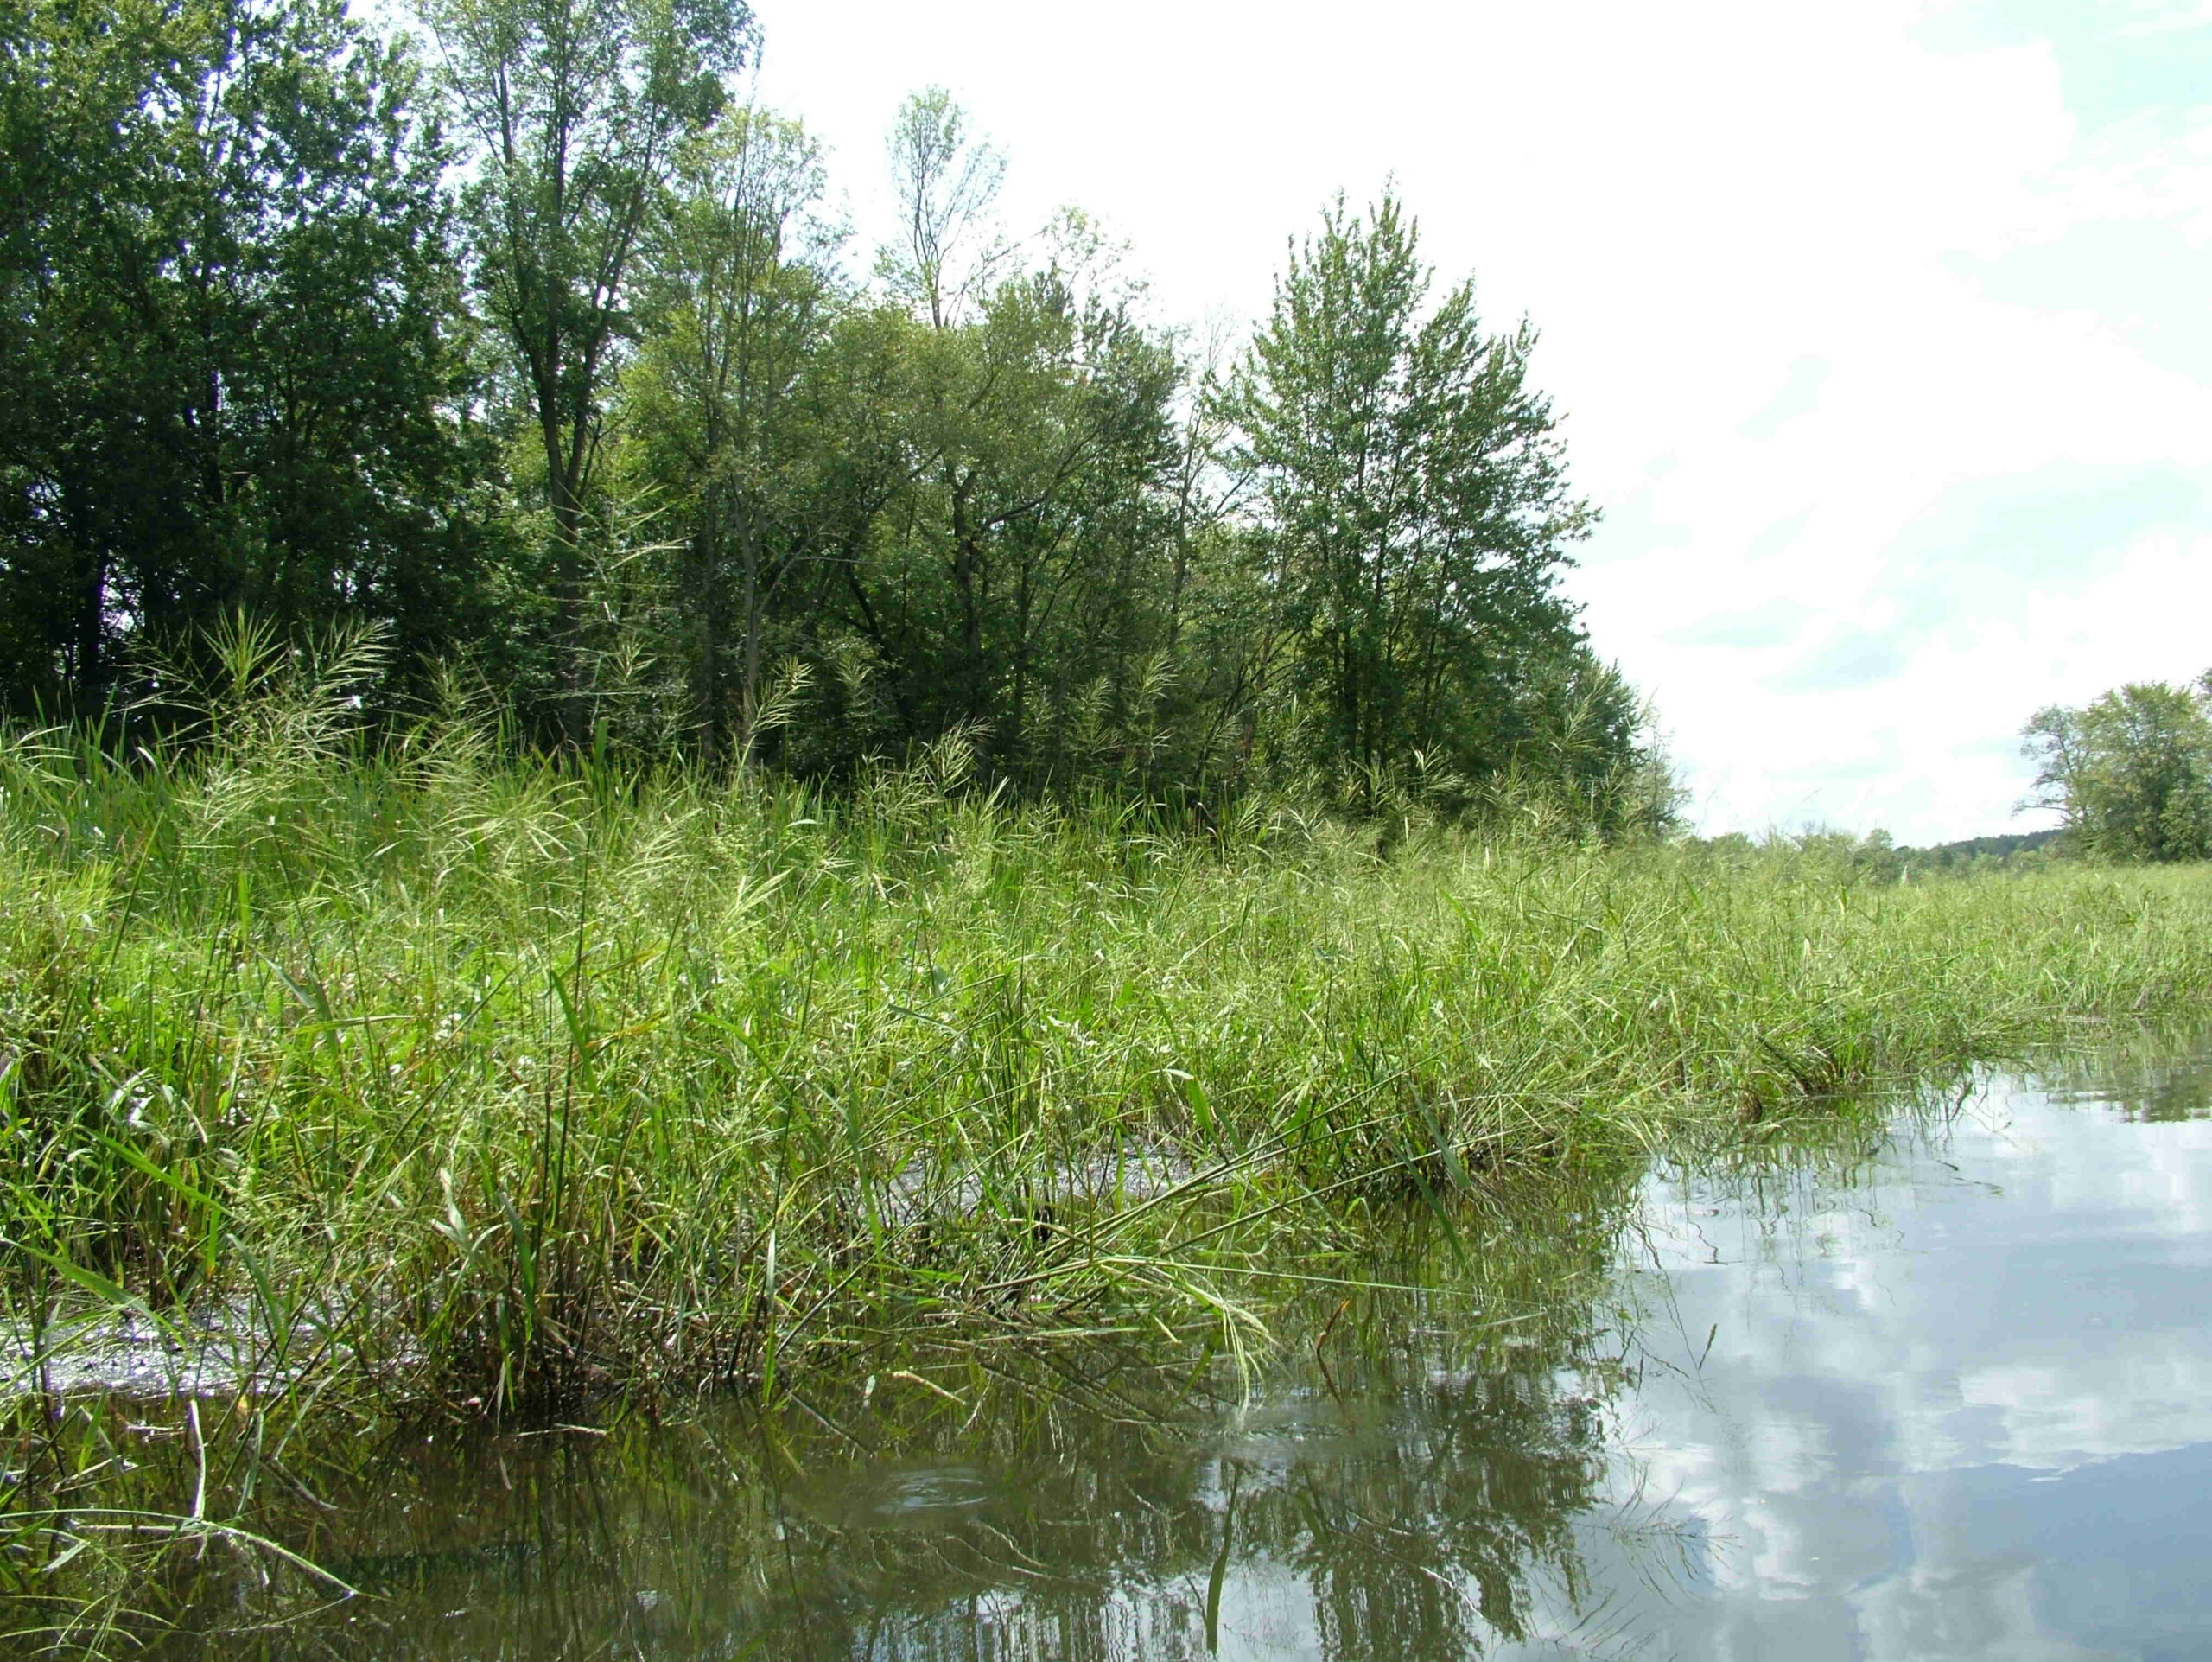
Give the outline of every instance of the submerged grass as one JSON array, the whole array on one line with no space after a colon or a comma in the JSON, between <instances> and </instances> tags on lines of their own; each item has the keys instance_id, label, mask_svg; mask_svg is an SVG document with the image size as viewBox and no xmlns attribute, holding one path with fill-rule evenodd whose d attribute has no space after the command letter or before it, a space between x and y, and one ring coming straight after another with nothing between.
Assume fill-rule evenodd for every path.
<instances>
[{"instance_id":1,"label":"submerged grass","mask_svg":"<svg viewBox=\"0 0 2212 1662\"><path fill-rule=\"evenodd\" d=\"M730 1384L772 1397L819 1353L925 1331L1217 1327L1232 1347L1261 1333L1255 1279L1326 1273L1371 1206L1468 1188L1495 1169L1744 1129L1893 1075L2020 1051L2078 1020L2164 1009L2212 986L2212 881L2200 871L2099 872L1875 887L1830 860L1780 847L1732 863L1661 847L1615 852L1414 828L1391 838L1261 805L1207 835L1174 835L1130 808L1013 806L969 788L954 744L834 799L789 783L509 760L480 725L447 721L368 754L328 691L270 691L232 707L194 752L115 761L89 742L19 735L0 750L0 1296L29 1355L54 1352L72 1312L131 1306L190 1355L219 1333L264 1390L309 1399L549 1413L588 1398Z\"/></svg>"}]
</instances>

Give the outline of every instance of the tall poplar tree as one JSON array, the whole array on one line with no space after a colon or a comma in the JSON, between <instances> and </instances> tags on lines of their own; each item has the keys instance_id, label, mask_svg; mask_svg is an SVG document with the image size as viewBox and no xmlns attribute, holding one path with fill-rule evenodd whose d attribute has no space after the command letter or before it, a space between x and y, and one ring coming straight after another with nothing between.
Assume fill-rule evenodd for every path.
<instances>
[{"instance_id":1,"label":"tall poplar tree","mask_svg":"<svg viewBox=\"0 0 2212 1662\"><path fill-rule=\"evenodd\" d=\"M1286 627L1300 643L1295 675L1318 710L1319 761L1366 777L1405 764L1416 750L1473 775L1496 767L1515 735L1516 694L1536 663L1567 651L1578 638L1570 606L1555 586L1569 544L1586 533L1595 513L1569 491L1554 413L1528 378L1534 330L1484 334L1468 282L1429 304L1433 271L1421 260L1415 225L1387 193L1363 219L1338 202L1325 213L1320 233L1293 249L1268 319L1234 379L1225 403L1257 485L1273 592Z\"/></svg>"}]
</instances>

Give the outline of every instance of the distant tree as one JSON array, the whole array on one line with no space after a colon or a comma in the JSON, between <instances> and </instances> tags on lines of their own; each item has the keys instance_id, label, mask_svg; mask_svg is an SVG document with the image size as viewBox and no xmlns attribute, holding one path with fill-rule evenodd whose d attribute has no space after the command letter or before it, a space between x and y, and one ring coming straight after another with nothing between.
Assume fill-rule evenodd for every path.
<instances>
[{"instance_id":1,"label":"distant tree","mask_svg":"<svg viewBox=\"0 0 2212 1662\"><path fill-rule=\"evenodd\" d=\"M1495 771L1519 732L1516 699L1539 663L1560 659L1580 640L1571 608L1555 587L1569 544L1587 533L1596 514L1568 490L1555 416L1528 379L1534 330L1485 335L1465 282L1429 304L1433 271L1421 260L1415 225L1387 193L1363 219L1338 203L1324 214L1321 233L1294 249L1272 308L1225 401L1259 490L1271 589L1300 646L1296 679L1319 710L1319 761L1371 779L1421 751L1472 776Z\"/></svg>"},{"instance_id":2,"label":"distant tree","mask_svg":"<svg viewBox=\"0 0 2212 1662\"><path fill-rule=\"evenodd\" d=\"M2212 674L2189 686L2139 682L2107 692L2081 709L2048 708L2037 714L2024 729L2024 749L2038 767L2030 806L2055 809L2063 815L2065 843L2080 852L2121 861L2177 861L2212 857Z\"/></svg>"},{"instance_id":3,"label":"distant tree","mask_svg":"<svg viewBox=\"0 0 2212 1662\"><path fill-rule=\"evenodd\" d=\"M1923 847L1902 847L1897 852L1911 872L2003 869L2015 871L2033 869L2049 860L2046 851L2062 835L2056 828L2031 832L1991 835Z\"/></svg>"},{"instance_id":4,"label":"distant tree","mask_svg":"<svg viewBox=\"0 0 2212 1662\"><path fill-rule=\"evenodd\" d=\"M686 559L676 589L698 744L712 758L733 734L749 743L764 694L764 674L783 589L812 552L810 479L817 434L804 398L806 378L821 357L841 297L830 264L835 241L810 215L825 187L818 148L798 124L753 108L734 108L681 151L670 198L648 240L637 309L644 336L623 382L623 405L638 467L677 506Z\"/></svg>"},{"instance_id":5,"label":"distant tree","mask_svg":"<svg viewBox=\"0 0 2212 1662\"><path fill-rule=\"evenodd\" d=\"M885 355L885 372L861 384L881 387L888 409L853 408L864 430L887 415L898 436L890 455L904 461L847 567L837 614L869 648L909 735L926 739L957 726L975 731L991 773L1023 778L1038 765L1079 691L1125 671L1139 641L1109 602L1124 601L1157 616L1166 602L1165 564L1172 557L1157 489L1171 462L1171 404L1179 379L1173 353L1134 316L1125 300L1056 258L1037 269L1007 277L958 322L939 328L928 315L876 316L854 333L854 344Z\"/></svg>"},{"instance_id":6,"label":"distant tree","mask_svg":"<svg viewBox=\"0 0 2212 1662\"><path fill-rule=\"evenodd\" d=\"M819 430L817 640L847 668L862 665L887 715L884 736L926 742L957 728L972 735L985 774L1019 783L1040 782L1096 738L1111 705L1147 678L1141 663L1166 639L1173 538L1164 492L1182 369L1169 343L1141 321L1113 249L1079 213L1060 214L1020 264L995 234L989 215L1001 168L950 99L932 90L906 101L888 145L903 233L879 258L880 296L842 317L812 380Z\"/></svg>"},{"instance_id":7,"label":"distant tree","mask_svg":"<svg viewBox=\"0 0 2212 1662\"><path fill-rule=\"evenodd\" d=\"M887 140L892 180L900 211L900 238L881 253L878 267L894 293L939 329L951 324L968 304L987 295L1007 251L993 232L991 218L1005 174L1004 158L991 144L969 132L967 112L942 87L930 87L910 96L901 107Z\"/></svg>"}]
</instances>

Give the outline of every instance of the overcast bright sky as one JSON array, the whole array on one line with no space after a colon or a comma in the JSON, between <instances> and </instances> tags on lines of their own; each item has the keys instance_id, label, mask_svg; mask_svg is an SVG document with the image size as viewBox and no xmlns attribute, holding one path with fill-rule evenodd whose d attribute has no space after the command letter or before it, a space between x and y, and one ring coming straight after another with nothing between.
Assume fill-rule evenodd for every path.
<instances>
[{"instance_id":1,"label":"overcast bright sky","mask_svg":"<svg viewBox=\"0 0 2212 1662\"><path fill-rule=\"evenodd\" d=\"M943 84L1010 159L1005 214L1016 232L1071 202L1128 240L1163 321L1262 314L1286 244L1339 188L1360 201L1394 175L1442 276L1471 273L1494 328L1528 314L1543 333L1535 373L1563 412L1575 479L1608 515L1570 579L1596 646L1655 697L1707 830L1828 824L1924 842L2042 825L2011 813L2027 781L2015 734L2037 706L2082 701L2125 679L2186 679L2212 665L2205 615L2212 534L2212 0L1860 0L1816 6L1755 0L1297 3L1136 0L1106 8L1009 0L755 0L766 34L760 93L822 137L863 245L884 230L884 129L907 91Z\"/></svg>"}]
</instances>

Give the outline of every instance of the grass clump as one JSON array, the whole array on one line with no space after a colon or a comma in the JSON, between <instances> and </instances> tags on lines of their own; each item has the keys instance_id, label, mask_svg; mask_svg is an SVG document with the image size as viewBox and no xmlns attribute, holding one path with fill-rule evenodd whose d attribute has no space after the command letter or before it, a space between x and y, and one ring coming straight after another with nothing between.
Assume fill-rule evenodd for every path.
<instances>
[{"instance_id":1,"label":"grass clump","mask_svg":"<svg viewBox=\"0 0 2212 1662\"><path fill-rule=\"evenodd\" d=\"M0 1224L9 1311L35 1350L73 1308L127 1301L151 1319L249 1343L264 1385L508 1412L719 1383L768 1393L823 1349L988 1325L1071 1332L1216 1322L1236 1343L1258 1323L1243 1289L1286 1265L1323 1270L1376 1205L1475 1185L1497 1168L1745 1129L1891 1076L2023 1050L2079 1020L2191 1001L2212 976L2212 885L2201 872L2060 869L2019 879L1878 885L1816 851L1597 850L1412 827L1380 856L1371 832L1260 805L1207 835L1177 835L1128 807L1014 805L969 787L957 744L831 798L792 783L511 759L467 721L435 723L372 751L355 742L329 684L248 699L191 753L114 761L90 742L19 735L0 752Z\"/></svg>"}]
</instances>

